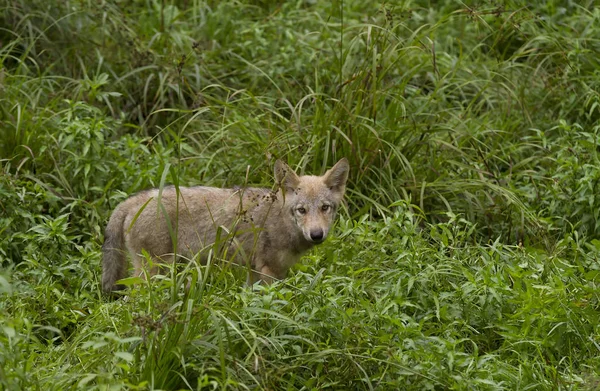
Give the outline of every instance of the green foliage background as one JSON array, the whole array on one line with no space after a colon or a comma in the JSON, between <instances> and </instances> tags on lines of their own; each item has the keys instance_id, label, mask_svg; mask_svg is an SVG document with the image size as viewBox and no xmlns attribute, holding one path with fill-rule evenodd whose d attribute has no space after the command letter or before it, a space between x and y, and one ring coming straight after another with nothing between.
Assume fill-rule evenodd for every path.
<instances>
[{"instance_id":1,"label":"green foliage background","mask_svg":"<svg viewBox=\"0 0 600 391\"><path fill-rule=\"evenodd\" d=\"M0 379L1 389L221 389L594 390L600 386L599 268L600 244L599 152L600 110L600 9L594 1L503 2L405 1L266 1L259 0L1 1L0 6ZM347 202L333 238L306 257L287 280L269 287L244 288L241 273L217 266L190 265L171 278L158 278L129 291L127 300L109 300L100 294L99 279L104 226L113 208L130 193L165 184L231 186L252 183L271 187L273 162L280 157L301 172L320 173L344 155L352 162ZM189 276L194 282L189 291L183 289Z\"/></svg>"}]
</instances>

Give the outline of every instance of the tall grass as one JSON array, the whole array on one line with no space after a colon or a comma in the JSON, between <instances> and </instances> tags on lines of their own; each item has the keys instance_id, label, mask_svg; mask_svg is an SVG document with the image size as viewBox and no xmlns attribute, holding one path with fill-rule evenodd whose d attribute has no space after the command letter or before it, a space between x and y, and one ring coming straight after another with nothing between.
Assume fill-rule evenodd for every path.
<instances>
[{"instance_id":1,"label":"tall grass","mask_svg":"<svg viewBox=\"0 0 600 391\"><path fill-rule=\"evenodd\" d=\"M499 3L414 2L380 3L369 1L299 2L229 1L57 2L0 2L0 309L0 386L6 389L546 389L596 389L599 381L598 336L598 133L599 12L593 2ZM167 181L188 185L231 186L248 182L270 187L273 161L283 159L302 172L319 173L344 155L352 162L348 201L334 238L307 257L288 280L253 291L242 287L243 274L218 265L185 267L173 278L159 278L130 290L127 300L106 301L99 293L100 251L105 223L111 210L129 194ZM186 278L196 281L185 291Z\"/></svg>"}]
</instances>

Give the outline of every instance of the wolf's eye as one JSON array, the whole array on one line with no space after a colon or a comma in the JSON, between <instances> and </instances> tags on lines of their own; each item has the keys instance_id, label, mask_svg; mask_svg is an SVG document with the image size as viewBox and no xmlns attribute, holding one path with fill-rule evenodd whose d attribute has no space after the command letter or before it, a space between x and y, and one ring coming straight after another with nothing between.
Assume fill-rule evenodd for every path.
<instances>
[{"instance_id":1,"label":"wolf's eye","mask_svg":"<svg viewBox=\"0 0 600 391\"><path fill-rule=\"evenodd\" d=\"M304 214L306 213L306 209L303 207L301 207L297 209L297 212L300 214Z\"/></svg>"},{"instance_id":2,"label":"wolf's eye","mask_svg":"<svg viewBox=\"0 0 600 391\"><path fill-rule=\"evenodd\" d=\"M326 205L322 205L321 209L325 212L329 210L331 207L330 205L324 204Z\"/></svg>"}]
</instances>

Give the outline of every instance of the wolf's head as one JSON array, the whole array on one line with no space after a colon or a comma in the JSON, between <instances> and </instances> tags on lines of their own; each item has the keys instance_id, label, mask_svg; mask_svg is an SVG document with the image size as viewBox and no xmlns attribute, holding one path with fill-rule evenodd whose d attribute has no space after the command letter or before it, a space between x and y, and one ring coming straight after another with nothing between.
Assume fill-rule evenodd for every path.
<instances>
[{"instance_id":1,"label":"wolf's head","mask_svg":"<svg viewBox=\"0 0 600 391\"><path fill-rule=\"evenodd\" d=\"M343 198L349 170L349 164L347 158L342 158L322 176L299 176L284 163L277 159L275 165L275 178L283 194L284 200L284 209L291 217L294 224L301 232L304 240L311 244L318 244L323 242L326 238L333 222L338 208Z\"/></svg>"}]
</instances>

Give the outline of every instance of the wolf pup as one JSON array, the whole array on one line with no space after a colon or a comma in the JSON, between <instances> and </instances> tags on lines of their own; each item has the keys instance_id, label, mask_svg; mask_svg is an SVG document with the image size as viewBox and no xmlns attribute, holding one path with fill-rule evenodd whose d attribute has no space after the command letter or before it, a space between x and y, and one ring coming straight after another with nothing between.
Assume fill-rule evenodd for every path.
<instances>
[{"instance_id":1,"label":"wolf pup","mask_svg":"<svg viewBox=\"0 0 600 391\"><path fill-rule=\"evenodd\" d=\"M108 222L103 250L102 290L107 293L125 288L115 282L127 276L128 265L126 253L130 253L133 263L135 276L143 276L144 260L142 249L152 257L153 266L149 271L150 275L157 273L157 265L174 262L175 253L190 260L198 254L202 262L206 261L208 251L202 251L217 246L218 252L242 265L250 265L251 271L247 282L251 284L259 280L266 283L285 278L290 267L295 264L306 251L325 240L328 235L338 208L343 199L349 168L348 160L344 157L322 176L299 176L281 161L276 160L274 170L277 190L258 188L226 189L200 186L194 187L179 187L179 191L173 186L141 192L130 197L117 206Z\"/></svg>"}]
</instances>

